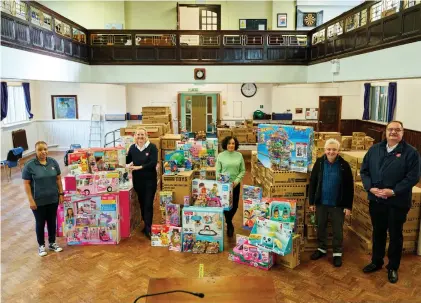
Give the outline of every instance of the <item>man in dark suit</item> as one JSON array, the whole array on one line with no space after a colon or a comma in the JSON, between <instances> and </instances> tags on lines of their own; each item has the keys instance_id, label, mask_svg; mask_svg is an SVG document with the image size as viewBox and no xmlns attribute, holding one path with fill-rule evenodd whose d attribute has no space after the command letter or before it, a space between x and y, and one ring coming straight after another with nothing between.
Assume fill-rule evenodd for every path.
<instances>
[{"instance_id":1,"label":"man in dark suit","mask_svg":"<svg viewBox=\"0 0 421 303\"><path fill-rule=\"evenodd\" d=\"M365 190L368 192L369 210L373 227L373 235L372 258L371 263L362 269L364 273L371 273L381 269L384 263L385 250L388 230L390 239L388 251L388 278L391 283L396 283L398 279L398 273L403 247L403 236L402 231L408 212L411 207L412 189L420 180L420 156L417 150L402 139L404 131L402 122L392 121L386 126L386 140L371 147L364 158L360 173Z\"/></svg>"}]
</instances>

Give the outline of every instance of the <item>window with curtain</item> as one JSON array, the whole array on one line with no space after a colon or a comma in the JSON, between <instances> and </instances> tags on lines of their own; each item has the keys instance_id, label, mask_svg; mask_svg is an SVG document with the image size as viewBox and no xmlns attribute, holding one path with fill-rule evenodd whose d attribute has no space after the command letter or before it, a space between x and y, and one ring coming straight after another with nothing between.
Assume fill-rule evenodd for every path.
<instances>
[{"instance_id":1,"label":"window with curtain","mask_svg":"<svg viewBox=\"0 0 421 303\"><path fill-rule=\"evenodd\" d=\"M2 121L4 125L22 122L29 121L29 119L26 108L24 91L22 86L8 86L8 109L7 116Z\"/></svg>"},{"instance_id":2,"label":"window with curtain","mask_svg":"<svg viewBox=\"0 0 421 303\"><path fill-rule=\"evenodd\" d=\"M374 121L383 122L387 122L388 97L388 86L371 86L370 93L369 115L369 119Z\"/></svg>"}]
</instances>

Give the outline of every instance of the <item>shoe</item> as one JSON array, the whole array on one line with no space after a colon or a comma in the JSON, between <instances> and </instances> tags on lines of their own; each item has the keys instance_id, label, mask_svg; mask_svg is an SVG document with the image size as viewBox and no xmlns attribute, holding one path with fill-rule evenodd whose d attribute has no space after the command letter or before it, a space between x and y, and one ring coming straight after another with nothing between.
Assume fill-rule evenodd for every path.
<instances>
[{"instance_id":1,"label":"shoe","mask_svg":"<svg viewBox=\"0 0 421 303\"><path fill-rule=\"evenodd\" d=\"M388 279L390 283L397 283L398 279L398 272L395 270L390 270L389 268L388 273Z\"/></svg>"},{"instance_id":2,"label":"shoe","mask_svg":"<svg viewBox=\"0 0 421 303\"><path fill-rule=\"evenodd\" d=\"M335 267L341 267L342 265L342 257L340 256L334 256L333 259L333 263Z\"/></svg>"},{"instance_id":3,"label":"shoe","mask_svg":"<svg viewBox=\"0 0 421 303\"><path fill-rule=\"evenodd\" d=\"M321 252L320 250L316 250L311 256L311 258L310 256L311 260L317 260L321 258L322 257L326 256L326 253Z\"/></svg>"},{"instance_id":4,"label":"shoe","mask_svg":"<svg viewBox=\"0 0 421 303\"><path fill-rule=\"evenodd\" d=\"M227 227L227 236L229 237L233 237L234 231L234 226L232 225L228 226Z\"/></svg>"},{"instance_id":5,"label":"shoe","mask_svg":"<svg viewBox=\"0 0 421 303\"><path fill-rule=\"evenodd\" d=\"M38 255L42 257L47 255L47 252L44 245L40 246L39 245Z\"/></svg>"},{"instance_id":6,"label":"shoe","mask_svg":"<svg viewBox=\"0 0 421 303\"><path fill-rule=\"evenodd\" d=\"M145 230L144 234L147 239L151 240L151 234L147 231Z\"/></svg>"},{"instance_id":7,"label":"shoe","mask_svg":"<svg viewBox=\"0 0 421 303\"><path fill-rule=\"evenodd\" d=\"M370 264L364 267L363 270L364 273L371 273L379 270L383 267L381 266L379 266L373 263L370 263Z\"/></svg>"},{"instance_id":8,"label":"shoe","mask_svg":"<svg viewBox=\"0 0 421 303\"><path fill-rule=\"evenodd\" d=\"M61 252L63 249L56 243L50 243L49 246L49 250L51 250L57 252Z\"/></svg>"}]
</instances>

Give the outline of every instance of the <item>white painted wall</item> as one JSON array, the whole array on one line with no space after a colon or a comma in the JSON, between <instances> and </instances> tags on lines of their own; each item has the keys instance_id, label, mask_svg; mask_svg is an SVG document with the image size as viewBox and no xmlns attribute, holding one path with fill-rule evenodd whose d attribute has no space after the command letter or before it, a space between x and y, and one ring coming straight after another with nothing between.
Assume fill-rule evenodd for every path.
<instances>
[{"instance_id":1,"label":"white painted wall","mask_svg":"<svg viewBox=\"0 0 421 303\"><path fill-rule=\"evenodd\" d=\"M418 57L421 52L421 42L415 42L395 47L389 48L381 50L350 57L339 59L340 63L340 70L338 74L331 74L331 62L327 62L308 66L308 73L307 82L311 83L322 82L336 82L355 81L368 80L391 79L416 78L421 77L421 60L413 60Z\"/></svg>"}]
</instances>

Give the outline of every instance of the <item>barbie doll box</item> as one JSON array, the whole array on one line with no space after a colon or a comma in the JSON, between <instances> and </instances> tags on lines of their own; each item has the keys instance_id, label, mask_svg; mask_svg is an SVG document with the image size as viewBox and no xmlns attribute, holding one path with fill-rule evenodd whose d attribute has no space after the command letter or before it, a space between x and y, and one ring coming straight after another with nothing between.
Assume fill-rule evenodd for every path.
<instances>
[{"instance_id":1,"label":"barbie doll box","mask_svg":"<svg viewBox=\"0 0 421 303\"><path fill-rule=\"evenodd\" d=\"M228 259L237 263L242 264L248 265L254 267L265 270L269 270L273 266L274 262L274 254L267 249L250 244L247 236L237 235L236 240L236 246L232 250L229 255Z\"/></svg>"},{"instance_id":2,"label":"barbie doll box","mask_svg":"<svg viewBox=\"0 0 421 303\"><path fill-rule=\"evenodd\" d=\"M268 168L272 168L275 171L282 170L306 173L312 161L312 153L314 137L313 127L311 127L284 125L258 124L258 145L257 149L258 153L258 158L263 165Z\"/></svg>"},{"instance_id":3,"label":"barbie doll box","mask_svg":"<svg viewBox=\"0 0 421 303\"><path fill-rule=\"evenodd\" d=\"M193 205L203 207L219 207L228 210L232 208L232 183L220 183L216 181L212 180L206 180L194 179L192 183L192 197Z\"/></svg>"}]
</instances>

